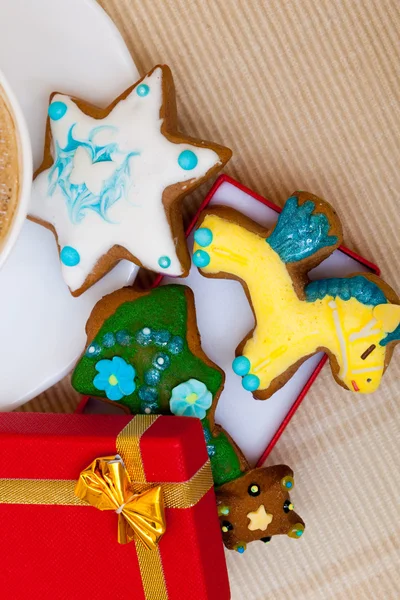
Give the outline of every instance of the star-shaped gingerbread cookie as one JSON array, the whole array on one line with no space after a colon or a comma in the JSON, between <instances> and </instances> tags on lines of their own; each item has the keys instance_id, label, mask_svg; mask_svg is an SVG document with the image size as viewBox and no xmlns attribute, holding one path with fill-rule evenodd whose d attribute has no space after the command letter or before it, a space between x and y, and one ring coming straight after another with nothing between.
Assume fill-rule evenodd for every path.
<instances>
[{"instance_id":1,"label":"star-shaped gingerbread cookie","mask_svg":"<svg viewBox=\"0 0 400 600\"><path fill-rule=\"evenodd\" d=\"M174 276L184 276L189 272L190 264L178 202L188 193L223 167L232 154L228 148L186 136L178 132L174 86L170 69L164 65L154 68L151 72L121 95L106 109L97 108L81 100L57 93L51 96L48 112L44 160L35 177L30 217L53 231L57 239L64 278L73 296L78 296L110 270L122 258L152 270Z\"/></svg>"}]
</instances>

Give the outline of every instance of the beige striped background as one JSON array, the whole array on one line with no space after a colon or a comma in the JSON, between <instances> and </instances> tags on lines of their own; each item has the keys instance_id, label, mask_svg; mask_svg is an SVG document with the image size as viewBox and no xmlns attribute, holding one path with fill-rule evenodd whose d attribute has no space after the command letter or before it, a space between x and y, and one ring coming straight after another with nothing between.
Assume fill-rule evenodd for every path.
<instances>
[{"instance_id":1,"label":"beige striped background","mask_svg":"<svg viewBox=\"0 0 400 600\"><path fill-rule=\"evenodd\" d=\"M226 171L268 198L280 203L295 189L308 189L334 203L344 222L347 245L380 264L384 278L400 292L399 260L400 254L400 68L400 2L391 0L102 0L102 4L119 27L142 73L160 61L171 65L176 81L181 128L188 133L230 145L235 154ZM234 600L298 599L354 598L385 599L400 598L399 458L400 434L398 410L400 393L400 354L398 350L380 391L370 396L351 396L336 386L326 368L269 459L269 463L286 462L294 467L298 486L294 493L296 508L308 524L302 540L275 538L267 548L254 543L243 556L231 553L227 556ZM77 400L66 381L24 408L31 410L72 410ZM190 198L192 212L208 187L204 187Z\"/></svg>"}]
</instances>

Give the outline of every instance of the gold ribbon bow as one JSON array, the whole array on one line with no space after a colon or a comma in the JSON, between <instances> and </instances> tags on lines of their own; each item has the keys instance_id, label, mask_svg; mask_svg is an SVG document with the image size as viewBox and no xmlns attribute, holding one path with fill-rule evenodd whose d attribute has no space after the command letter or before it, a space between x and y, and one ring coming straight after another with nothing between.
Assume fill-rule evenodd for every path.
<instances>
[{"instance_id":1,"label":"gold ribbon bow","mask_svg":"<svg viewBox=\"0 0 400 600\"><path fill-rule=\"evenodd\" d=\"M101 510L114 510L118 515L118 542L122 544L129 543L136 537L150 550L154 550L166 529L164 500L161 486L156 486L145 491L137 493L133 490L129 474L126 469L121 457L118 455L114 457L104 457L95 459L89 467L82 471L75 489L75 493L80 499Z\"/></svg>"}]
</instances>

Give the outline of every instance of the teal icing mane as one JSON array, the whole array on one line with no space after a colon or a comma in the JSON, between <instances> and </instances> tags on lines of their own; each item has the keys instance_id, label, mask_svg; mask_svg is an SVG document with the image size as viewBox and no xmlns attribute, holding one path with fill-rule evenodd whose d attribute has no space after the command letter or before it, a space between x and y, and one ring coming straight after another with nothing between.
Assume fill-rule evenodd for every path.
<instances>
[{"instance_id":1,"label":"teal icing mane","mask_svg":"<svg viewBox=\"0 0 400 600\"><path fill-rule=\"evenodd\" d=\"M55 160L48 177L49 185L49 196L53 195L58 185L66 200L69 217L73 223L78 223L84 218L86 210L92 210L98 213L104 220L109 221L107 214L109 208L124 196L130 175L130 158L139 154L138 152L125 153L120 151L117 143L111 143L104 145L97 145L94 138L99 132L107 129L116 130L111 126L99 126L92 129L87 140L77 140L73 135L73 131L76 124L72 124L68 132L66 147L61 148L57 141L55 145ZM92 163L110 162L118 155L124 155L123 159L109 178L103 182L102 189L98 195L93 194L84 184L71 184L70 177L74 167L74 158L76 151L79 147L85 148L90 156Z\"/></svg>"},{"instance_id":2,"label":"teal icing mane","mask_svg":"<svg viewBox=\"0 0 400 600\"><path fill-rule=\"evenodd\" d=\"M287 201L280 215L277 223L273 231L266 241L280 257L284 263L297 262L314 254L319 250L325 247L335 245L338 241L337 236L329 236L330 223L327 217L324 213L313 214L315 207L315 203L309 200L299 206L297 196L292 196Z\"/></svg>"},{"instance_id":3,"label":"teal icing mane","mask_svg":"<svg viewBox=\"0 0 400 600\"><path fill-rule=\"evenodd\" d=\"M385 338L380 341L380 345L385 347L388 343L400 340L400 323L393 332L387 334Z\"/></svg>"},{"instance_id":4,"label":"teal icing mane","mask_svg":"<svg viewBox=\"0 0 400 600\"><path fill-rule=\"evenodd\" d=\"M368 306L375 306L388 303L387 299L380 287L376 283L361 275L348 278L341 278L323 279L310 282L305 288L306 299L309 303L330 296L334 298L338 297L345 301L354 298L361 303ZM385 346L390 342L400 340L400 324L396 329L380 341L380 346Z\"/></svg>"},{"instance_id":5,"label":"teal icing mane","mask_svg":"<svg viewBox=\"0 0 400 600\"><path fill-rule=\"evenodd\" d=\"M349 300L353 298L365 305L374 306L387 303L387 300L383 292L378 285L365 277L360 275L348 278L340 278L324 279L313 281L305 287L306 301L313 302L318 299L322 299L328 295L334 298L338 297L343 300Z\"/></svg>"}]
</instances>

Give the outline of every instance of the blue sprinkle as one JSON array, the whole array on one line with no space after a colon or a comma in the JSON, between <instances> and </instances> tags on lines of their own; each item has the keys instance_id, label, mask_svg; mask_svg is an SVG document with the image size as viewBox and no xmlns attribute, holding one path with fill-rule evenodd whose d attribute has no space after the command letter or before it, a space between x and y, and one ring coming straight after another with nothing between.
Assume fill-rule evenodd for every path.
<instances>
[{"instance_id":1,"label":"blue sprinkle","mask_svg":"<svg viewBox=\"0 0 400 600\"><path fill-rule=\"evenodd\" d=\"M202 250L197 250L193 255L193 262L197 268L203 268L207 266L210 262L210 256L206 251Z\"/></svg>"},{"instance_id":2,"label":"blue sprinkle","mask_svg":"<svg viewBox=\"0 0 400 600\"><path fill-rule=\"evenodd\" d=\"M210 245L213 239L213 236L212 231L208 228L203 227L203 228L198 228L194 235L194 239L197 244L203 247L206 247Z\"/></svg>"},{"instance_id":3,"label":"blue sprinkle","mask_svg":"<svg viewBox=\"0 0 400 600\"><path fill-rule=\"evenodd\" d=\"M171 335L169 331L165 330L158 330L160 331L155 331L153 335L153 340L156 346L163 347L167 346L167 345L171 338Z\"/></svg>"},{"instance_id":4,"label":"blue sprinkle","mask_svg":"<svg viewBox=\"0 0 400 600\"><path fill-rule=\"evenodd\" d=\"M178 163L181 168L185 170L190 170L194 169L197 165L198 163L198 159L196 155L193 151L189 150L186 150L182 151L178 158Z\"/></svg>"},{"instance_id":5,"label":"blue sprinkle","mask_svg":"<svg viewBox=\"0 0 400 600\"><path fill-rule=\"evenodd\" d=\"M288 489L292 488L293 485L291 481L287 481L285 485L287 489L288 487Z\"/></svg>"},{"instance_id":6,"label":"blue sprinkle","mask_svg":"<svg viewBox=\"0 0 400 600\"><path fill-rule=\"evenodd\" d=\"M243 554L245 552L245 548L243 546L239 546L238 548L237 546L237 552L241 554Z\"/></svg>"},{"instance_id":7,"label":"blue sprinkle","mask_svg":"<svg viewBox=\"0 0 400 600\"><path fill-rule=\"evenodd\" d=\"M296 530L296 535L297 537L301 537L303 533L303 532L302 530L298 530L297 532Z\"/></svg>"},{"instance_id":8,"label":"blue sprinkle","mask_svg":"<svg viewBox=\"0 0 400 600\"><path fill-rule=\"evenodd\" d=\"M79 264L80 260L80 256L77 250L70 246L65 246L60 253L60 257L61 261L64 265L69 267L73 267Z\"/></svg>"},{"instance_id":9,"label":"blue sprinkle","mask_svg":"<svg viewBox=\"0 0 400 600\"><path fill-rule=\"evenodd\" d=\"M122 346L129 346L132 342L132 337L128 331L125 330L121 330L116 333L116 339L118 343Z\"/></svg>"},{"instance_id":10,"label":"blue sprinkle","mask_svg":"<svg viewBox=\"0 0 400 600\"><path fill-rule=\"evenodd\" d=\"M155 368L152 368L145 372L144 378L147 385L152 386L153 386L159 383L161 377L161 373L159 369Z\"/></svg>"},{"instance_id":11,"label":"blue sprinkle","mask_svg":"<svg viewBox=\"0 0 400 600\"><path fill-rule=\"evenodd\" d=\"M97 343L93 342L87 349L85 353L85 356L90 357L95 357L99 355L101 351L101 348Z\"/></svg>"},{"instance_id":12,"label":"blue sprinkle","mask_svg":"<svg viewBox=\"0 0 400 600\"><path fill-rule=\"evenodd\" d=\"M55 121L59 120L66 114L67 110L67 105L63 102L59 101L55 101L50 104L48 108L48 114L51 119Z\"/></svg>"},{"instance_id":13,"label":"blue sprinkle","mask_svg":"<svg viewBox=\"0 0 400 600\"><path fill-rule=\"evenodd\" d=\"M182 352L184 346L184 342L182 338L179 336L173 336L171 340L168 343L167 348L170 353L174 355L176 355Z\"/></svg>"},{"instance_id":14,"label":"blue sprinkle","mask_svg":"<svg viewBox=\"0 0 400 600\"><path fill-rule=\"evenodd\" d=\"M242 383L243 388L248 391L253 391L257 390L260 384L260 380L259 379L256 375L252 374L248 374L243 378Z\"/></svg>"},{"instance_id":15,"label":"blue sprinkle","mask_svg":"<svg viewBox=\"0 0 400 600\"><path fill-rule=\"evenodd\" d=\"M161 256L158 261L159 266L164 269L167 269L171 264L171 259L167 256Z\"/></svg>"},{"instance_id":16,"label":"blue sprinkle","mask_svg":"<svg viewBox=\"0 0 400 600\"><path fill-rule=\"evenodd\" d=\"M158 398L158 393L156 388L148 386L141 386L138 391L139 398L143 401L145 402L152 403L156 402Z\"/></svg>"},{"instance_id":17,"label":"blue sprinkle","mask_svg":"<svg viewBox=\"0 0 400 600\"><path fill-rule=\"evenodd\" d=\"M147 96L149 94L150 90L149 86L146 84L141 84L136 88L136 92L138 96L143 97Z\"/></svg>"},{"instance_id":18,"label":"blue sprinkle","mask_svg":"<svg viewBox=\"0 0 400 600\"><path fill-rule=\"evenodd\" d=\"M232 364L232 368L235 374L239 375L240 376L244 376L248 374L250 370L251 366L251 364L248 358L244 356L239 356L234 359L234 360Z\"/></svg>"},{"instance_id":19,"label":"blue sprinkle","mask_svg":"<svg viewBox=\"0 0 400 600\"><path fill-rule=\"evenodd\" d=\"M106 348L110 348L114 346L116 342L114 334L112 332L108 332L110 333L107 333L103 336L102 343Z\"/></svg>"},{"instance_id":20,"label":"blue sprinkle","mask_svg":"<svg viewBox=\"0 0 400 600\"><path fill-rule=\"evenodd\" d=\"M154 358L152 362L153 366L162 371L166 369L170 366L170 359L168 355L163 353L157 353Z\"/></svg>"},{"instance_id":21,"label":"blue sprinkle","mask_svg":"<svg viewBox=\"0 0 400 600\"><path fill-rule=\"evenodd\" d=\"M141 401L141 414L159 414L159 407L157 402L147 402L143 401L142 403Z\"/></svg>"},{"instance_id":22,"label":"blue sprinkle","mask_svg":"<svg viewBox=\"0 0 400 600\"><path fill-rule=\"evenodd\" d=\"M211 444L208 444L207 447L207 451L209 458L215 457L216 451L215 445Z\"/></svg>"},{"instance_id":23,"label":"blue sprinkle","mask_svg":"<svg viewBox=\"0 0 400 600\"><path fill-rule=\"evenodd\" d=\"M145 327L136 333L136 340L139 345L144 346L148 346L152 343L153 339L153 337L151 329L147 327Z\"/></svg>"}]
</instances>

